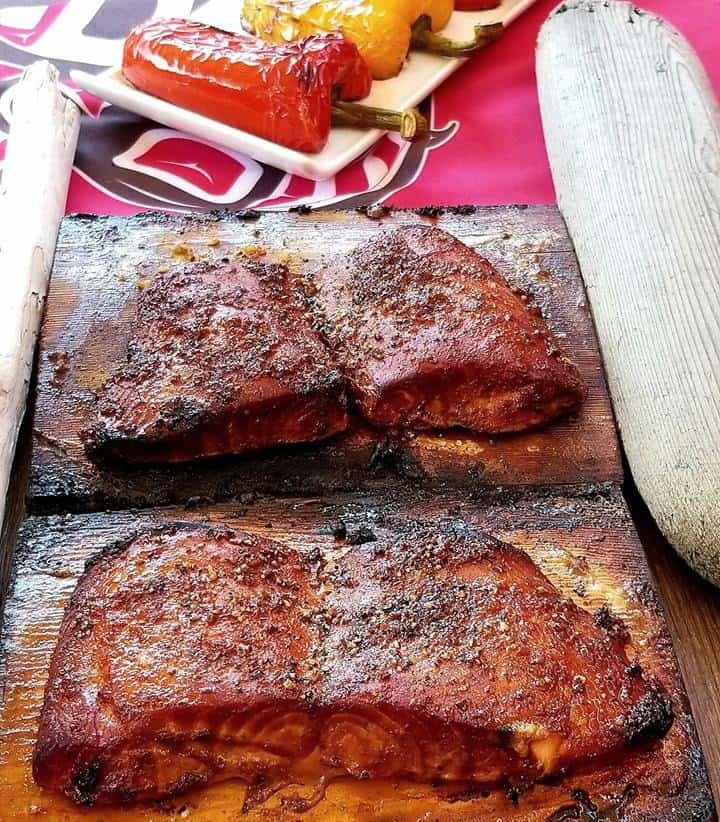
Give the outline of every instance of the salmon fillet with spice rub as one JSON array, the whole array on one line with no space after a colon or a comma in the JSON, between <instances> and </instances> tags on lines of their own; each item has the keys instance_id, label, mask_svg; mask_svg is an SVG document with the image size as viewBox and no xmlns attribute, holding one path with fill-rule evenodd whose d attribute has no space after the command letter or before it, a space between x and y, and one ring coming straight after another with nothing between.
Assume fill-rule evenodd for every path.
<instances>
[{"instance_id":1,"label":"salmon fillet with spice rub","mask_svg":"<svg viewBox=\"0 0 720 822\"><path fill-rule=\"evenodd\" d=\"M404 778L427 784L526 786L569 769L618 757L634 746L650 745L670 727L673 714L660 686L628 659L622 635L563 597L525 554L457 521L410 524L371 543L334 552L332 559L318 552L298 553L276 542L225 528L180 523L143 532L103 554L89 565L67 608L51 664L32 770L38 783L85 804L157 799L220 779L237 778L256 786L352 777L364 779Z\"/></svg>"},{"instance_id":2,"label":"salmon fillet with spice rub","mask_svg":"<svg viewBox=\"0 0 720 822\"><path fill-rule=\"evenodd\" d=\"M326 438L347 427L344 381L306 315L307 306L301 292L295 288L285 267L246 259L223 263L198 263L158 276L139 297L136 318L128 348L127 364L110 378L99 393L97 418L87 435L87 448L92 456L123 458L132 461L178 461Z\"/></svg>"},{"instance_id":3,"label":"salmon fillet with spice rub","mask_svg":"<svg viewBox=\"0 0 720 822\"><path fill-rule=\"evenodd\" d=\"M578 409L585 395L578 369L562 352L540 314L530 308L485 259L446 232L432 227L414 226L386 232L347 255L336 257L313 269L306 281L323 335L350 383L350 391L364 417L378 426L417 429L462 427L488 433L510 432L537 426Z\"/></svg>"}]
</instances>

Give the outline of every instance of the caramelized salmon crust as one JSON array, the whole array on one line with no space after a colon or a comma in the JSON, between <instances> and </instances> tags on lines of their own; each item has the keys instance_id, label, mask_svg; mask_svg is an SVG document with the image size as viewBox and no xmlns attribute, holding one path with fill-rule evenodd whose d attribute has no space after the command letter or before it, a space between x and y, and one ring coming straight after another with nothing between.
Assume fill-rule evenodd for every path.
<instances>
[{"instance_id":1,"label":"caramelized salmon crust","mask_svg":"<svg viewBox=\"0 0 720 822\"><path fill-rule=\"evenodd\" d=\"M620 634L561 596L524 553L454 521L407 526L406 533L387 535L373 543L323 555L298 553L272 541L224 528L179 523L142 533L106 552L89 565L67 608L51 664L33 763L35 781L85 804L157 799L219 779L239 778L254 786L284 779L308 781L339 777L404 778L424 782L527 785L569 768L597 762L662 735L673 721L670 707L658 684L627 659Z\"/></svg>"},{"instance_id":2,"label":"caramelized salmon crust","mask_svg":"<svg viewBox=\"0 0 720 822\"><path fill-rule=\"evenodd\" d=\"M441 229L415 225L386 232L352 252L319 265L306 276L306 285L319 321L318 326L349 381L351 393L365 418L378 426L426 429L460 426L482 432L509 432L535 427L579 408L585 395L578 369L561 351L539 312L531 310L518 292L513 291L487 260Z\"/></svg>"},{"instance_id":3,"label":"caramelized salmon crust","mask_svg":"<svg viewBox=\"0 0 720 822\"><path fill-rule=\"evenodd\" d=\"M249 260L222 263L198 263L158 276L138 298L137 317L129 344L127 364L108 380L99 393L97 419L87 435L87 449L91 456L118 457L133 461L178 461L225 453L238 453L277 445L322 439L344 429L347 425L344 383L307 316L307 305L300 289L293 285L286 267Z\"/></svg>"}]
</instances>

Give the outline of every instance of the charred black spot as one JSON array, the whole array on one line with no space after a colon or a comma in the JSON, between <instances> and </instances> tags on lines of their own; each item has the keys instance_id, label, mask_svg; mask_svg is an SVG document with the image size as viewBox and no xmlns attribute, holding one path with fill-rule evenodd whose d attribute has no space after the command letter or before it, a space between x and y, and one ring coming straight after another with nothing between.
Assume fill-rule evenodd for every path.
<instances>
[{"instance_id":1,"label":"charred black spot","mask_svg":"<svg viewBox=\"0 0 720 822\"><path fill-rule=\"evenodd\" d=\"M656 682L651 681L647 692L633 708L624 723L622 729L627 742L637 744L664 736L673 724L674 716L671 702L664 694Z\"/></svg>"},{"instance_id":2,"label":"charred black spot","mask_svg":"<svg viewBox=\"0 0 720 822\"><path fill-rule=\"evenodd\" d=\"M514 806L518 806L520 797L522 792L520 788L514 785L510 785L505 788L505 793L507 797Z\"/></svg>"},{"instance_id":3,"label":"charred black spot","mask_svg":"<svg viewBox=\"0 0 720 822\"><path fill-rule=\"evenodd\" d=\"M377 537L375 533L369 526L360 524L351 524L346 526L346 540L349 545L359 545L376 541Z\"/></svg>"},{"instance_id":4,"label":"charred black spot","mask_svg":"<svg viewBox=\"0 0 720 822\"><path fill-rule=\"evenodd\" d=\"M184 774L167 789L168 796L184 793L195 787L206 784L208 780L206 775L198 773L189 772Z\"/></svg>"},{"instance_id":5,"label":"charred black spot","mask_svg":"<svg viewBox=\"0 0 720 822\"><path fill-rule=\"evenodd\" d=\"M476 206L466 204L464 205L451 206L449 209L451 214L464 215L469 215L473 214L478 210Z\"/></svg>"},{"instance_id":6,"label":"charred black spot","mask_svg":"<svg viewBox=\"0 0 720 822\"><path fill-rule=\"evenodd\" d=\"M369 465L371 472L378 474L385 472L390 472L407 479L419 479L424 477L425 473L422 467L403 444L392 438L387 438L377 444L371 456Z\"/></svg>"},{"instance_id":7,"label":"charred black spot","mask_svg":"<svg viewBox=\"0 0 720 822\"><path fill-rule=\"evenodd\" d=\"M436 206L427 206L419 208L415 211L419 216L431 218L436 218L442 215L446 210L442 207Z\"/></svg>"},{"instance_id":8,"label":"charred black spot","mask_svg":"<svg viewBox=\"0 0 720 822\"><path fill-rule=\"evenodd\" d=\"M328 525L328 531L336 541L344 541L347 535L347 527L345 521L339 520Z\"/></svg>"},{"instance_id":9,"label":"charred black spot","mask_svg":"<svg viewBox=\"0 0 720 822\"><path fill-rule=\"evenodd\" d=\"M622 620L613 614L607 606L603 605L595 614L595 624L607 633L610 638L625 644L629 641L629 634L627 628Z\"/></svg>"},{"instance_id":10,"label":"charred black spot","mask_svg":"<svg viewBox=\"0 0 720 822\"><path fill-rule=\"evenodd\" d=\"M99 761L95 760L83 766L73 777L71 785L72 795L72 799L77 803L81 805L92 805L95 801L97 789L100 783L102 772L102 765Z\"/></svg>"},{"instance_id":11,"label":"charred black spot","mask_svg":"<svg viewBox=\"0 0 720 822\"><path fill-rule=\"evenodd\" d=\"M548 822L565 822L565 820L587 820L587 822L605 822L609 818L603 814L585 791L575 789L572 792L573 803L564 806L560 808L549 817Z\"/></svg>"},{"instance_id":12,"label":"charred black spot","mask_svg":"<svg viewBox=\"0 0 720 822\"><path fill-rule=\"evenodd\" d=\"M241 221L254 221L260 219L262 212L252 209L242 209L230 212L234 219Z\"/></svg>"},{"instance_id":13,"label":"charred black spot","mask_svg":"<svg viewBox=\"0 0 720 822\"><path fill-rule=\"evenodd\" d=\"M642 669L640 665L637 660L633 660L626 668L626 673L630 676L635 677L639 677L642 673Z\"/></svg>"}]
</instances>

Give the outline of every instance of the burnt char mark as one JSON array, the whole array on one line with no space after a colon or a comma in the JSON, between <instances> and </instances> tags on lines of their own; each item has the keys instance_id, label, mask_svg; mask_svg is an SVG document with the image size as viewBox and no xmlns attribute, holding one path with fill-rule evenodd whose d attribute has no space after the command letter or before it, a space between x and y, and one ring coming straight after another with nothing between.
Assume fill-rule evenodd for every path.
<instances>
[{"instance_id":1,"label":"burnt char mark","mask_svg":"<svg viewBox=\"0 0 720 822\"><path fill-rule=\"evenodd\" d=\"M386 437L377 444L371 456L369 467L372 473L380 475L387 472L406 479L421 479L425 477L426 473L421 464L406 445L393 437Z\"/></svg>"},{"instance_id":2,"label":"burnt char mark","mask_svg":"<svg viewBox=\"0 0 720 822\"><path fill-rule=\"evenodd\" d=\"M367 523L344 520L340 519L323 528L322 531L326 533L330 533L336 542L344 542L348 545L357 546L376 541L378 539L377 535L371 526Z\"/></svg>"},{"instance_id":3,"label":"burnt char mark","mask_svg":"<svg viewBox=\"0 0 720 822\"><path fill-rule=\"evenodd\" d=\"M208 781L207 775L195 773L186 773L167 789L167 798L169 798L186 793L188 791L205 785Z\"/></svg>"},{"instance_id":4,"label":"burnt char mark","mask_svg":"<svg viewBox=\"0 0 720 822\"><path fill-rule=\"evenodd\" d=\"M609 822L609 818L605 814L601 812L598 806L585 791L576 789L572 793L574 804L561 807L548 818L547 822L569 822L569 820L583 820L586 822Z\"/></svg>"},{"instance_id":5,"label":"burnt char mark","mask_svg":"<svg viewBox=\"0 0 720 822\"><path fill-rule=\"evenodd\" d=\"M623 732L628 744L641 744L655 738L659 738L665 735L671 727L675 718L672 703L663 692L656 680L650 679L645 695L634 706L622 725Z\"/></svg>"},{"instance_id":6,"label":"burnt char mark","mask_svg":"<svg viewBox=\"0 0 720 822\"><path fill-rule=\"evenodd\" d=\"M597 611L595 615L595 624L607 633L609 637L625 645L629 642L630 636L626 625L620 618L613 614L607 605L603 605Z\"/></svg>"},{"instance_id":7,"label":"burnt char mark","mask_svg":"<svg viewBox=\"0 0 720 822\"><path fill-rule=\"evenodd\" d=\"M163 430L161 435L157 431L151 436L138 436L134 437L136 447L151 449L158 439L182 434L199 428L208 422L204 403L195 398L178 396L170 399L164 404L161 419L157 428ZM101 422L82 433L86 455L99 464L123 460L125 453L124 445L125 437Z\"/></svg>"},{"instance_id":8,"label":"burnt char mark","mask_svg":"<svg viewBox=\"0 0 720 822\"><path fill-rule=\"evenodd\" d=\"M346 523L342 520L338 520L331 524L328 529L335 541L344 541L347 534L347 528Z\"/></svg>"},{"instance_id":9,"label":"burnt char mark","mask_svg":"<svg viewBox=\"0 0 720 822\"><path fill-rule=\"evenodd\" d=\"M360 545L376 541L377 537L375 533L369 526L361 524L350 524L346 529L346 534L345 539L348 545Z\"/></svg>"},{"instance_id":10,"label":"burnt char mark","mask_svg":"<svg viewBox=\"0 0 720 822\"><path fill-rule=\"evenodd\" d=\"M419 216L435 219L445 214L452 214L464 216L472 215L478 210L478 206L468 205L444 206L437 206L431 205L414 209L415 213Z\"/></svg>"},{"instance_id":11,"label":"burnt char mark","mask_svg":"<svg viewBox=\"0 0 720 822\"><path fill-rule=\"evenodd\" d=\"M80 768L73 776L69 792L70 798L78 804L84 806L89 806L94 804L96 797L96 792L101 780L103 768L101 762L95 760Z\"/></svg>"},{"instance_id":12,"label":"burnt char mark","mask_svg":"<svg viewBox=\"0 0 720 822\"><path fill-rule=\"evenodd\" d=\"M438 206L426 206L417 209L418 216L434 219L442 215L445 211L444 207Z\"/></svg>"}]
</instances>

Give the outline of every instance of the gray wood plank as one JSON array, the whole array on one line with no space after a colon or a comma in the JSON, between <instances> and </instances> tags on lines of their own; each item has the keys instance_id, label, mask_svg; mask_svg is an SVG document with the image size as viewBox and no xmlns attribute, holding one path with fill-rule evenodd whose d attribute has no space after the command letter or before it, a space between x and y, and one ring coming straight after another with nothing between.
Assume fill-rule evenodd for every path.
<instances>
[{"instance_id":1,"label":"gray wood plank","mask_svg":"<svg viewBox=\"0 0 720 822\"><path fill-rule=\"evenodd\" d=\"M627 3L583 0L560 5L543 26L538 43L537 72L545 134L560 206L576 248L598 332L623 443L638 488L664 534L693 567L713 582L720 583L720 150L720 111L703 68L688 43L662 20Z\"/></svg>"}]
</instances>

